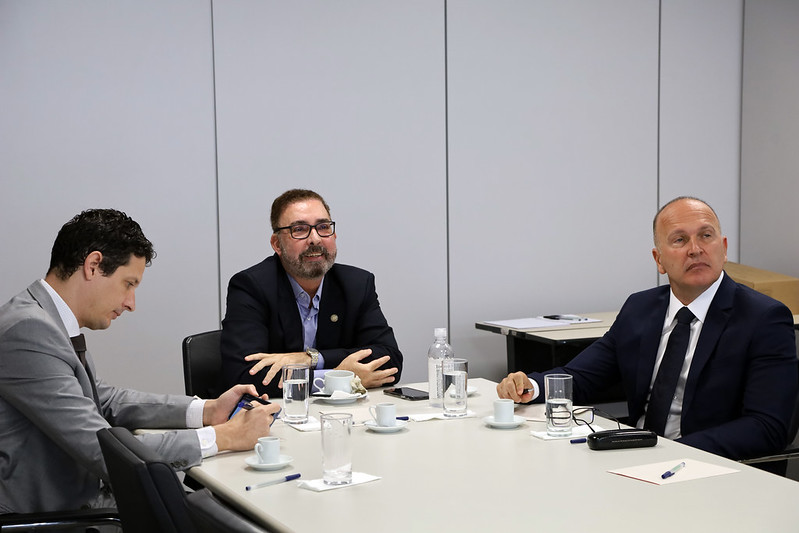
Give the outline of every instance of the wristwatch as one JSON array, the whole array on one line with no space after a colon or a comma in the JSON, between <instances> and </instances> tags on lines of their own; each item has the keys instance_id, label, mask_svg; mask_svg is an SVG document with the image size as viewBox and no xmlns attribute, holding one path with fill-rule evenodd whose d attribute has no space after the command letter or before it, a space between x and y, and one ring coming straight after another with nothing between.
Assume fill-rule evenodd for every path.
<instances>
[{"instance_id":1,"label":"wristwatch","mask_svg":"<svg viewBox=\"0 0 799 533\"><path fill-rule=\"evenodd\" d=\"M315 369L318 363L320 353L317 349L313 348L307 348L306 353L311 359L310 367Z\"/></svg>"}]
</instances>

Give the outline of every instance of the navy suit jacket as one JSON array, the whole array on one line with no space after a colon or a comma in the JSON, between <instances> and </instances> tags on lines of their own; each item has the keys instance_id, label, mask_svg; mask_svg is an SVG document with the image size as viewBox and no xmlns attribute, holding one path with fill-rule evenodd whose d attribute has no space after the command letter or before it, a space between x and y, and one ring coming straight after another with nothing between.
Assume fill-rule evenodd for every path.
<instances>
[{"instance_id":1,"label":"navy suit jacket","mask_svg":"<svg viewBox=\"0 0 799 533\"><path fill-rule=\"evenodd\" d=\"M255 265L231 277L228 289L226 314L221 338L223 390L237 383L254 383L261 394L266 393L273 397L282 397L282 389L278 388L279 376L275 377L267 387L262 384L267 368L252 377L248 371L256 363L244 361L245 356L254 353L283 353L304 351L303 328L295 297L279 258L276 254ZM323 355L326 368L334 368L348 355L361 349L372 348L372 355L362 361L366 362L388 354L392 359L380 368L398 368L394 383L399 383L403 359L392 330L381 311L375 288L374 274L364 270L346 265L334 264L325 277L320 302L316 341L316 347Z\"/></svg>"},{"instance_id":2,"label":"navy suit jacket","mask_svg":"<svg viewBox=\"0 0 799 533\"><path fill-rule=\"evenodd\" d=\"M720 286L710 306L698 340L686 383L681 419L681 442L732 459L752 458L782 451L793 436L788 432L797 396L798 380L797 359L792 315L786 306L775 300L735 282L725 274ZM565 366L545 373L566 372L574 376L574 403L585 404L609 385L621 382L626 395L631 423L635 423L644 413L671 289L667 285L630 295L609 331ZM543 374L537 373L529 376L537 381L543 392Z\"/></svg>"}]
</instances>

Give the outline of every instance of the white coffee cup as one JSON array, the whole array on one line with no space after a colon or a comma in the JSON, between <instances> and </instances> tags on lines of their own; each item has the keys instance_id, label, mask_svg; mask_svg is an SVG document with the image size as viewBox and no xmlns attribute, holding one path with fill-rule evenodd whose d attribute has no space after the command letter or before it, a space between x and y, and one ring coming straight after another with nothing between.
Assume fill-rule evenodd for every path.
<instances>
[{"instance_id":1,"label":"white coffee cup","mask_svg":"<svg viewBox=\"0 0 799 533\"><path fill-rule=\"evenodd\" d=\"M369 411L378 426L383 427L391 427L396 425L396 406L392 403L381 403L369 407Z\"/></svg>"},{"instance_id":2,"label":"white coffee cup","mask_svg":"<svg viewBox=\"0 0 799 533\"><path fill-rule=\"evenodd\" d=\"M259 463L264 464L273 464L278 463L280 456L280 437L268 436L259 438L254 448L256 454L258 458Z\"/></svg>"},{"instance_id":3,"label":"white coffee cup","mask_svg":"<svg viewBox=\"0 0 799 533\"><path fill-rule=\"evenodd\" d=\"M498 399L493 401L494 417L494 421L498 423L510 423L514 421L514 402L510 399Z\"/></svg>"},{"instance_id":4,"label":"white coffee cup","mask_svg":"<svg viewBox=\"0 0 799 533\"><path fill-rule=\"evenodd\" d=\"M351 382L354 377L354 373L352 371L344 370L330 370L325 373L323 377L318 377L314 379L314 385L320 389L326 394L331 394L336 391L342 391L351 394L352 388Z\"/></svg>"}]
</instances>

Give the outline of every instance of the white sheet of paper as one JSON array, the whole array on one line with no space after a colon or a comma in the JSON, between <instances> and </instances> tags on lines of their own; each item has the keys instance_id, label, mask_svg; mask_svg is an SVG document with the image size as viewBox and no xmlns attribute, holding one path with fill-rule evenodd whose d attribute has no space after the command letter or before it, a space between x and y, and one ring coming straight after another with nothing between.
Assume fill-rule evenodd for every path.
<instances>
[{"instance_id":1,"label":"white sheet of paper","mask_svg":"<svg viewBox=\"0 0 799 533\"><path fill-rule=\"evenodd\" d=\"M502 328L521 329L548 328L568 325L572 322L561 320L556 320L546 319L539 317L533 317L529 318L525 318L501 320L486 321L487 323L498 326Z\"/></svg>"},{"instance_id":2,"label":"white sheet of paper","mask_svg":"<svg viewBox=\"0 0 799 533\"><path fill-rule=\"evenodd\" d=\"M601 322L601 320L587 317L581 317L581 320L562 320L548 319L541 316L537 317L486 321L486 323L505 328L522 330L529 329L539 329L590 323Z\"/></svg>"},{"instance_id":3,"label":"white sheet of paper","mask_svg":"<svg viewBox=\"0 0 799 533\"><path fill-rule=\"evenodd\" d=\"M739 470L690 459L679 459L607 471L611 473L660 485L665 485L684 481L734 473ZM672 476L662 480L662 474L684 461L686 465Z\"/></svg>"},{"instance_id":4,"label":"white sheet of paper","mask_svg":"<svg viewBox=\"0 0 799 533\"><path fill-rule=\"evenodd\" d=\"M325 485L323 479L307 480L302 480L297 483L297 487L318 492L348 487L381 479L379 476L370 475L365 473L353 472L352 475L352 483L341 485Z\"/></svg>"},{"instance_id":5,"label":"white sheet of paper","mask_svg":"<svg viewBox=\"0 0 799 533\"><path fill-rule=\"evenodd\" d=\"M293 424L285 423L289 426L299 431L305 432L312 431L321 431L321 424L319 420L313 416L309 416L307 422L300 424L295 423Z\"/></svg>"},{"instance_id":6,"label":"white sheet of paper","mask_svg":"<svg viewBox=\"0 0 799 533\"><path fill-rule=\"evenodd\" d=\"M578 425L572 428L572 434L565 436L549 436L546 430L531 430L531 435L542 440L555 440L570 439L586 437L592 433L591 429L584 425ZM593 423L592 426L596 431L602 431L603 428Z\"/></svg>"}]
</instances>

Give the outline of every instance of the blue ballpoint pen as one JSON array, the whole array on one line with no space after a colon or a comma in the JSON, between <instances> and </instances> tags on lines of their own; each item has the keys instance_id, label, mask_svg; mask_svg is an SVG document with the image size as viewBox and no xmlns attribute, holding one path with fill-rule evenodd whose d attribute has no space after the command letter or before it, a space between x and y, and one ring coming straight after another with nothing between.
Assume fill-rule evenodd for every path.
<instances>
[{"instance_id":1,"label":"blue ballpoint pen","mask_svg":"<svg viewBox=\"0 0 799 533\"><path fill-rule=\"evenodd\" d=\"M302 474L298 473L297 474L293 474L280 478L250 486L250 485L246 486L244 490L249 491L267 486L268 486L285 482L300 478Z\"/></svg>"},{"instance_id":2,"label":"blue ballpoint pen","mask_svg":"<svg viewBox=\"0 0 799 533\"><path fill-rule=\"evenodd\" d=\"M666 479L672 476L677 472L684 467L685 467L685 462L680 463L664 473L661 476L662 479Z\"/></svg>"}]
</instances>

